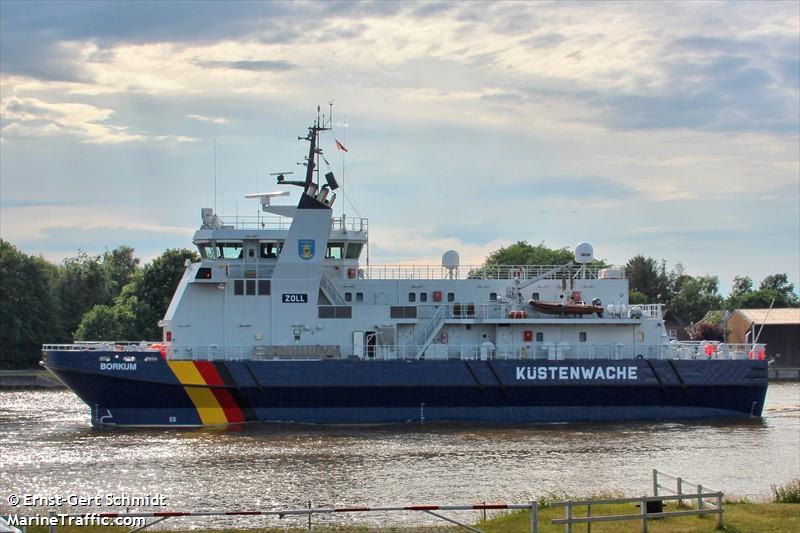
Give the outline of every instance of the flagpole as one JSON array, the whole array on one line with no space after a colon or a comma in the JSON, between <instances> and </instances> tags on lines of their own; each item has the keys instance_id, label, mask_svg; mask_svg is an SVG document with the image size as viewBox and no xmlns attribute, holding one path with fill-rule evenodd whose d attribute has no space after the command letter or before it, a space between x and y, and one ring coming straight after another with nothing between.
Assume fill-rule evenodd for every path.
<instances>
[{"instance_id":1,"label":"flagpole","mask_svg":"<svg viewBox=\"0 0 800 533\"><path fill-rule=\"evenodd\" d=\"M342 151L342 210L342 218L344 224L345 216L345 174L346 152ZM347 120L345 116L343 128L344 130L343 136L344 140L344 145L346 148L347 144L346 132L347 130Z\"/></svg>"}]
</instances>

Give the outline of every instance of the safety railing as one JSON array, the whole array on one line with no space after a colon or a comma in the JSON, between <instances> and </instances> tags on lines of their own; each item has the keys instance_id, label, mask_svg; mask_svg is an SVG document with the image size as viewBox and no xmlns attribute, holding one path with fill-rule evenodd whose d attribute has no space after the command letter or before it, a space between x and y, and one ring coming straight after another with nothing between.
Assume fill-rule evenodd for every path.
<instances>
[{"instance_id":1,"label":"safety railing","mask_svg":"<svg viewBox=\"0 0 800 533\"><path fill-rule=\"evenodd\" d=\"M421 343L411 344L380 344L367 346L364 359L373 360L443 360L450 359L473 360L609 360L654 359L692 359L715 360L738 359L758 359L764 351L765 344L747 345L729 345L673 341L668 344L632 344L614 343L604 344L556 342L534 342L523 344L497 345L490 342L479 344L449 344L445 331ZM80 352L89 351L139 353L163 352L168 359L189 360L310 360L343 358L351 355L347 346L328 345L178 345L146 342L126 343L87 342L71 344L47 344L42 347L43 352L55 351ZM715 350L710 350L707 346L713 346Z\"/></svg>"},{"instance_id":2,"label":"safety railing","mask_svg":"<svg viewBox=\"0 0 800 533\"><path fill-rule=\"evenodd\" d=\"M159 341L79 341L74 343L46 344L42 344L42 351L127 351L131 352L148 351L159 351L160 346L155 346Z\"/></svg>"},{"instance_id":3,"label":"safety railing","mask_svg":"<svg viewBox=\"0 0 800 533\"><path fill-rule=\"evenodd\" d=\"M721 529L723 525L723 509L722 504L723 492L700 492L695 496L704 502L706 498L713 498L715 504L708 504L704 507L674 511L650 510L652 504L657 504L651 508L662 509L665 502L680 500L682 496L647 496L628 498L573 500L552 503L550 507L564 507L564 518L551 520L553 525L564 525L566 533L572 533L572 526L578 524L587 524L588 531L591 531L591 524L604 522L641 521L641 532L648 533L648 521L654 519L690 516L701 516L711 514L717 514L717 528ZM626 504L639 504L639 513L615 515L592 515L592 507L604 505L623 505ZM583 507L587 508L585 516L575 516L576 512Z\"/></svg>"},{"instance_id":4,"label":"safety railing","mask_svg":"<svg viewBox=\"0 0 800 533\"><path fill-rule=\"evenodd\" d=\"M566 533L571 533L575 524L586 524L586 529L590 533L594 523L641 521L641 532L647 533L650 520L676 517L716 515L716 528L723 528L723 492L707 489L700 484L686 481L679 477L654 470L653 475L654 496L596 499L571 499L549 503L548 507L556 509L564 508L564 517L551 519L551 525L564 525ZM412 505L312 507L310 500L307 508L283 508L244 510L125 512L105 511L101 512L61 513L54 510L47 510L47 515L38 517L48 519L51 532L57 533L58 526L74 523L76 519L82 519L83 523L100 524L106 526L113 523L120 524L137 525L129 533L140 531L170 519L188 518L241 517L308 517L308 530L312 529L312 516L337 514L414 512L427 514L473 532L482 533L480 529L441 513L448 512L491 510L502 511L514 510L529 511L530 533L537 533L539 528L539 516L541 508L537 500L524 503L492 503L456 505ZM636 503L640 509L635 513L609 515L592 513L602 506L624 506L629 508ZM662 478L679 480L677 487L678 494L668 495L658 494L658 490L670 490L669 486L660 484ZM696 488L696 492L688 493L681 492L681 481ZM20 515L9 515L8 523L12 526L20 523ZM677 501L677 510L667 511L664 504ZM688 500L694 507L681 505L683 500Z\"/></svg>"},{"instance_id":5,"label":"safety railing","mask_svg":"<svg viewBox=\"0 0 800 533\"><path fill-rule=\"evenodd\" d=\"M538 533L538 502L532 501L524 504L491 503L487 504L383 506L311 507L310 502L308 508L293 508L258 510L224 511L219 510L205 511L176 511L130 512L60 513L51 510L44 519L48 519L50 533L57 533L59 525L75 524L79 519L81 523L106 526L126 523L138 525L128 533L138 532L170 519L190 517L202 518L225 517L271 517L282 518L293 516L308 518L308 530L312 529L312 516L317 515L327 515L377 512L382 513L409 512L424 513L467 530L479 533L483 533L482 530L440 513L455 511L506 510L530 510L530 533ZM15 515L11 515L12 521L16 518L18 524L19 518ZM141 522L147 519L153 519L148 523Z\"/></svg>"},{"instance_id":6,"label":"safety railing","mask_svg":"<svg viewBox=\"0 0 800 533\"><path fill-rule=\"evenodd\" d=\"M401 265L369 265L363 266L365 278L370 279L414 279L425 280L448 279L485 279L508 280L518 279L523 280L542 276L562 265L461 265L453 269L448 269L440 265ZM587 267L582 271L578 266L571 269L565 269L551 273L542 279L567 279L579 277L584 277L588 279L597 279L602 267Z\"/></svg>"},{"instance_id":7,"label":"safety railing","mask_svg":"<svg viewBox=\"0 0 800 533\"><path fill-rule=\"evenodd\" d=\"M243 229L256 230L260 229L273 230L288 230L292 223L292 218L276 216L220 216L219 220L223 227L235 229ZM333 217L331 221L331 229L358 232L368 232L368 218L354 217L346 217Z\"/></svg>"}]
</instances>

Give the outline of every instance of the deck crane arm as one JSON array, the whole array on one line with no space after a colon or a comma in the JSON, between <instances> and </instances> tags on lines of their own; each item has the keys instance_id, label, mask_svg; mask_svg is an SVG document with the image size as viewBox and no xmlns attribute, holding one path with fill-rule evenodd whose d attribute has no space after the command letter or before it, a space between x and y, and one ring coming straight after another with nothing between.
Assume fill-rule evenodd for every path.
<instances>
[{"instance_id":1,"label":"deck crane arm","mask_svg":"<svg viewBox=\"0 0 800 533\"><path fill-rule=\"evenodd\" d=\"M518 277L514 277L512 288L512 305L515 304L521 303L521 299L520 290L565 269L569 269L573 266L573 262L570 262L563 265L560 265L549 270L543 274L527 280L523 281Z\"/></svg>"}]
</instances>

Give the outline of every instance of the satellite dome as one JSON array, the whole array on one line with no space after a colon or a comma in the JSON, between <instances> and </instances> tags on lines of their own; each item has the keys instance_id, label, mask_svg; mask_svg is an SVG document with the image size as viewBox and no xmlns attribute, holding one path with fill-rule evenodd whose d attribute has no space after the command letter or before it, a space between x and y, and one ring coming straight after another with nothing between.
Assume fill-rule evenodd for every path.
<instances>
[{"instance_id":1,"label":"satellite dome","mask_svg":"<svg viewBox=\"0 0 800 533\"><path fill-rule=\"evenodd\" d=\"M575 260L577 263L586 264L590 263L594 260L592 244L584 241L577 244L575 251Z\"/></svg>"},{"instance_id":2,"label":"satellite dome","mask_svg":"<svg viewBox=\"0 0 800 533\"><path fill-rule=\"evenodd\" d=\"M447 250L442 257L442 267L451 270L455 269L459 267L460 259L458 252L454 250Z\"/></svg>"}]
</instances>

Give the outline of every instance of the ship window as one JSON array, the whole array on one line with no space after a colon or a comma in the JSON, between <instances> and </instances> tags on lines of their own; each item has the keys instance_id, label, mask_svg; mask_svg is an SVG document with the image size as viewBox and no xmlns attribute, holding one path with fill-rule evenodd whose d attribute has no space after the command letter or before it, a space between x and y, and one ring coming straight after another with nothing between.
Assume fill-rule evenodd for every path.
<instances>
[{"instance_id":1,"label":"ship window","mask_svg":"<svg viewBox=\"0 0 800 533\"><path fill-rule=\"evenodd\" d=\"M579 342L586 342L587 340L587 332L579 332Z\"/></svg>"},{"instance_id":2,"label":"ship window","mask_svg":"<svg viewBox=\"0 0 800 533\"><path fill-rule=\"evenodd\" d=\"M242 243L218 243L217 247L218 249L218 257L229 259L236 259L242 257Z\"/></svg>"},{"instance_id":3,"label":"ship window","mask_svg":"<svg viewBox=\"0 0 800 533\"><path fill-rule=\"evenodd\" d=\"M415 302L416 300L416 293L412 292L409 292L408 295L408 301L411 302Z\"/></svg>"},{"instance_id":4,"label":"ship window","mask_svg":"<svg viewBox=\"0 0 800 533\"><path fill-rule=\"evenodd\" d=\"M540 296L538 292L534 292L533 294L532 292L532 297L530 297L534 300L540 300Z\"/></svg>"},{"instance_id":5,"label":"ship window","mask_svg":"<svg viewBox=\"0 0 800 533\"><path fill-rule=\"evenodd\" d=\"M637 331L637 342L644 342L645 338L644 332L639 331L638 333Z\"/></svg>"},{"instance_id":6,"label":"ship window","mask_svg":"<svg viewBox=\"0 0 800 533\"><path fill-rule=\"evenodd\" d=\"M270 281L268 280L258 280L258 295L270 295Z\"/></svg>"},{"instance_id":7,"label":"ship window","mask_svg":"<svg viewBox=\"0 0 800 533\"><path fill-rule=\"evenodd\" d=\"M318 318L344 318L348 319L352 318L352 307L348 306L318 306Z\"/></svg>"},{"instance_id":8,"label":"ship window","mask_svg":"<svg viewBox=\"0 0 800 533\"><path fill-rule=\"evenodd\" d=\"M343 247L344 247L343 243L329 243L327 249L326 258L331 259L342 259L343 255Z\"/></svg>"},{"instance_id":9,"label":"ship window","mask_svg":"<svg viewBox=\"0 0 800 533\"><path fill-rule=\"evenodd\" d=\"M207 243L203 243L205 244L198 246L202 258L214 259L217 258L216 248L212 245Z\"/></svg>"},{"instance_id":10,"label":"ship window","mask_svg":"<svg viewBox=\"0 0 800 533\"><path fill-rule=\"evenodd\" d=\"M362 292L357 292L356 295L356 302L361 303L363 302L364 298L364 296Z\"/></svg>"},{"instance_id":11,"label":"ship window","mask_svg":"<svg viewBox=\"0 0 800 533\"><path fill-rule=\"evenodd\" d=\"M358 259L360 256L363 247L363 243L348 243L347 250L345 258L348 259Z\"/></svg>"},{"instance_id":12,"label":"ship window","mask_svg":"<svg viewBox=\"0 0 800 533\"><path fill-rule=\"evenodd\" d=\"M427 302L427 298L428 294L425 292L421 292L419 296L420 296L420 302Z\"/></svg>"},{"instance_id":13,"label":"ship window","mask_svg":"<svg viewBox=\"0 0 800 533\"><path fill-rule=\"evenodd\" d=\"M281 247L279 243L269 242L260 243L260 258L277 258L280 253Z\"/></svg>"},{"instance_id":14,"label":"ship window","mask_svg":"<svg viewBox=\"0 0 800 533\"><path fill-rule=\"evenodd\" d=\"M539 331L541 332L536 332L536 337L535 335L536 342L543 342L543 332Z\"/></svg>"},{"instance_id":15,"label":"ship window","mask_svg":"<svg viewBox=\"0 0 800 533\"><path fill-rule=\"evenodd\" d=\"M234 283L234 295L243 295L244 293L244 280L235 280Z\"/></svg>"},{"instance_id":16,"label":"ship window","mask_svg":"<svg viewBox=\"0 0 800 533\"><path fill-rule=\"evenodd\" d=\"M201 267L203 268L199 268L196 274L195 279L211 279L212 277L212 269L208 267Z\"/></svg>"},{"instance_id":17,"label":"ship window","mask_svg":"<svg viewBox=\"0 0 800 533\"><path fill-rule=\"evenodd\" d=\"M454 302L455 298L455 294L453 292L449 292L447 296L447 301L450 302Z\"/></svg>"},{"instance_id":18,"label":"ship window","mask_svg":"<svg viewBox=\"0 0 800 533\"><path fill-rule=\"evenodd\" d=\"M491 301L497 301L497 293L492 292L491 294L490 292L489 299Z\"/></svg>"},{"instance_id":19,"label":"ship window","mask_svg":"<svg viewBox=\"0 0 800 533\"><path fill-rule=\"evenodd\" d=\"M390 318L400 319L404 318L409 319L413 319L417 318L417 306L390 306Z\"/></svg>"},{"instance_id":20,"label":"ship window","mask_svg":"<svg viewBox=\"0 0 800 533\"><path fill-rule=\"evenodd\" d=\"M346 292L344 296L346 302L351 302L352 300L352 293L350 292Z\"/></svg>"},{"instance_id":21,"label":"ship window","mask_svg":"<svg viewBox=\"0 0 800 533\"><path fill-rule=\"evenodd\" d=\"M255 280L246 280L246 294L249 295L255 295L256 289L256 285Z\"/></svg>"}]
</instances>

